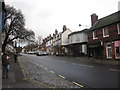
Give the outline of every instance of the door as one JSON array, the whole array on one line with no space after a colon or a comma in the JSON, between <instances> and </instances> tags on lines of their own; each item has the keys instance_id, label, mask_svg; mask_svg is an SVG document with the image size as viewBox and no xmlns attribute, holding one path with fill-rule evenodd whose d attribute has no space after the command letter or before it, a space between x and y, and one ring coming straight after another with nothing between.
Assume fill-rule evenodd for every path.
<instances>
[{"instance_id":1,"label":"door","mask_svg":"<svg viewBox=\"0 0 120 90\"><path fill-rule=\"evenodd\" d=\"M112 48L110 43L108 43L106 49L107 54L107 58L110 59L112 58Z\"/></svg>"}]
</instances>

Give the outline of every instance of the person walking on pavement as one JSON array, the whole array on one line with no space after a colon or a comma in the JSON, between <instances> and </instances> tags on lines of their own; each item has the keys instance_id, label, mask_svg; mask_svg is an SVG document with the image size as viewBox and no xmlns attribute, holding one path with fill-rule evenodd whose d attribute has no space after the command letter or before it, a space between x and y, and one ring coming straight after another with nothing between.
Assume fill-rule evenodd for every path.
<instances>
[{"instance_id":1,"label":"person walking on pavement","mask_svg":"<svg viewBox=\"0 0 120 90\"><path fill-rule=\"evenodd\" d=\"M5 77L8 78L9 65L10 63L9 62L9 58L10 58L6 52L4 54L3 52L2 59L2 77L5 78Z\"/></svg>"},{"instance_id":2,"label":"person walking on pavement","mask_svg":"<svg viewBox=\"0 0 120 90\"><path fill-rule=\"evenodd\" d=\"M14 56L15 64L17 61L17 53L15 53Z\"/></svg>"}]
</instances>

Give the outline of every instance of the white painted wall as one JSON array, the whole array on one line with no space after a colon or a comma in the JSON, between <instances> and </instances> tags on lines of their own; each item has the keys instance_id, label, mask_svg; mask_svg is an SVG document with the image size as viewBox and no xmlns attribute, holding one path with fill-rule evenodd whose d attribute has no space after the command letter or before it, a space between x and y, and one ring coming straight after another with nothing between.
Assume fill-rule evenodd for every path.
<instances>
[{"instance_id":1,"label":"white painted wall","mask_svg":"<svg viewBox=\"0 0 120 90\"><path fill-rule=\"evenodd\" d=\"M62 41L62 45L65 45L69 44L68 37L68 36L72 31L68 29L66 31L62 33L61 39Z\"/></svg>"},{"instance_id":2,"label":"white painted wall","mask_svg":"<svg viewBox=\"0 0 120 90\"><path fill-rule=\"evenodd\" d=\"M85 33L75 33L77 34L73 34L69 36L69 44L78 43L87 42L88 41L87 36Z\"/></svg>"},{"instance_id":3,"label":"white painted wall","mask_svg":"<svg viewBox=\"0 0 120 90\"><path fill-rule=\"evenodd\" d=\"M87 45L82 45L82 53L87 54Z\"/></svg>"},{"instance_id":4,"label":"white painted wall","mask_svg":"<svg viewBox=\"0 0 120 90\"><path fill-rule=\"evenodd\" d=\"M88 42L87 34L86 34L83 32L78 32L80 33L75 33L71 35L70 35L68 39L69 39L69 44L80 43L84 42ZM87 46L88 45L84 44L82 46L82 53L87 54Z\"/></svg>"}]
</instances>

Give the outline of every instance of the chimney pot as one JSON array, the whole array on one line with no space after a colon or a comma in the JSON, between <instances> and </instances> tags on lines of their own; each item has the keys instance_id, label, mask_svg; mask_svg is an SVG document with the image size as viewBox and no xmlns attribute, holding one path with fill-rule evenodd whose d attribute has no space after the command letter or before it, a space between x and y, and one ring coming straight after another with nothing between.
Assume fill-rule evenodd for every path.
<instances>
[{"instance_id":1,"label":"chimney pot","mask_svg":"<svg viewBox=\"0 0 120 90\"><path fill-rule=\"evenodd\" d=\"M94 12L91 16L91 24L92 26L98 21L98 17Z\"/></svg>"},{"instance_id":2,"label":"chimney pot","mask_svg":"<svg viewBox=\"0 0 120 90\"><path fill-rule=\"evenodd\" d=\"M63 25L63 32L67 30L67 29L66 25Z\"/></svg>"},{"instance_id":3,"label":"chimney pot","mask_svg":"<svg viewBox=\"0 0 120 90\"><path fill-rule=\"evenodd\" d=\"M55 29L55 33L57 36L58 32L57 29Z\"/></svg>"}]
</instances>

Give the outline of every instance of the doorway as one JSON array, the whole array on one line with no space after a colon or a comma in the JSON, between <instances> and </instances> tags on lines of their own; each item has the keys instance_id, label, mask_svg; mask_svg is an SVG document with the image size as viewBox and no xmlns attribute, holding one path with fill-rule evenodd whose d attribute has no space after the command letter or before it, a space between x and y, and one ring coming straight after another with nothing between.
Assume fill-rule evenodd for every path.
<instances>
[{"instance_id":1,"label":"doorway","mask_svg":"<svg viewBox=\"0 0 120 90\"><path fill-rule=\"evenodd\" d=\"M110 59L112 58L112 50L111 43L107 43L106 52L107 54L107 58Z\"/></svg>"}]
</instances>

